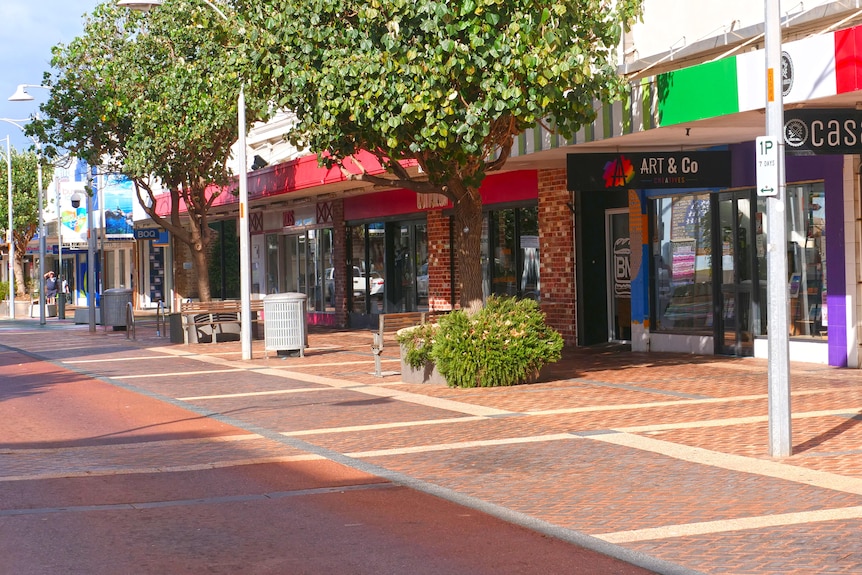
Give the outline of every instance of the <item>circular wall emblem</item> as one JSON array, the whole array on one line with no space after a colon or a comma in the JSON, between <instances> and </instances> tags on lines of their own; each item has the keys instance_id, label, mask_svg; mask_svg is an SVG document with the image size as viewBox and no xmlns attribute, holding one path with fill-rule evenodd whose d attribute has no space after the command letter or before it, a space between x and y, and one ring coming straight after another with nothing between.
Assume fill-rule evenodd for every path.
<instances>
[{"instance_id":1,"label":"circular wall emblem","mask_svg":"<svg viewBox=\"0 0 862 575\"><path fill-rule=\"evenodd\" d=\"M782 92L783 96L787 96L790 92L792 88L794 79L794 71L792 59L788 53L783 51L781 54L781 65L782 87Z\"/></svg>"},{"instance_id":2,"label":"circular wall emblem","mask_svg":"<svg viewBox=\"0 0 862 575\"><path fill-rule=\"evenodd\" d=\"M787 145L797 148L802 146L807 142L809 134L807 125L802 120L796 119L792 119L785 123L784 132L785 141Z\"/></svg>"}]
</instances>

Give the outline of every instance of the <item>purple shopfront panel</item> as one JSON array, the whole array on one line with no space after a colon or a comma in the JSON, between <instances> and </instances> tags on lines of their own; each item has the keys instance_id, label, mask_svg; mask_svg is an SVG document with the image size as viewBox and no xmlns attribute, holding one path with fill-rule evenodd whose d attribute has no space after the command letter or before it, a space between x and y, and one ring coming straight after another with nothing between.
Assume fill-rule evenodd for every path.
<instances>
[{"instance_id":1,"label":"purple shopfront panel","mask_svg":"<svg viewBox=\"0 0 862 575\"><path fill-rule=\"evenodd\" d=\"M846 367L848 357L846 311L846 267L844 257L845 230L843 190L843 155L794 156L788 155L785 160L787 183L823 180L826 200L826 262L828 277L827 306L829 319L828 330L828 350L829 364L833 366ZM751 187L755 185L755 150L754 141L732 146L733 187Z\"/></svg>"}]
</instances>

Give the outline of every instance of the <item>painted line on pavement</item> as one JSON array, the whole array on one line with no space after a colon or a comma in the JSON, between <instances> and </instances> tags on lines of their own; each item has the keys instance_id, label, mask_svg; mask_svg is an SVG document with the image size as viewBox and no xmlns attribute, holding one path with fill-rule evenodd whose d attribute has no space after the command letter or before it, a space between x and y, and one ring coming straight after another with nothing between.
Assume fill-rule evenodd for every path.
<instances>
[{"instance_id":1,"label":"painted line on pavement","mask_svg":"<svg viewBox=\"0 0 862 575\"><path fill-rule=\"evenodd\" d=\"M766 422L769 420L768 415L755 416L684 422L625 427L614 427L616 431L628 433L645 433L687 429L691 429L737 425ZM835 416L846 416L848 409L827 410L795 413L791 413L791 420Z\"/></svg>"},{"instance_id":2,"label":"painted line on pavement","mask_svg":"<svg viewBox=\"0 0 862 575\"><path fill-rule=\"evenodd\" d=\"M175 377L197 375L218 374L244 371L248 371L241 368L224 368L226 369L214 370L182 371L183 372L161 372L157 374L123 375L119 375L111 376L112 379L120 380L141 379L152 378L158 379L168 377Z\"/></svg>"},{"instance_id":3,"label":"painted line on pavement","mask_svg":"<svg viewBox=\"0 0 862 575\"><path fill-rule=\"evenodd\" d=\"M83 360L70 360L64 359L61 363L68 364L73 364L77 365L84 364L102 363L123 362L135 362L145 360L159 360L170 359L160 355L158 356L142 356L132 357L110 358ZM174 356L173 358L181 359L191 357L189 356Z\"/></svg>"},{"instance_id":4,"label":"painted line on pavement","mask_svg":"<svg viewBox=\"0 0 862 575\"><path fill-rule=\"evenodd\" d=\"M613 411L623 409L637 409L653 407L668 407L690 405L717 404L768 399L768 394L734 396L703 399L687 399L625 404L610 404L536 411L529 412L533 415L555 415L599 411ZM800 391L790 394L794 397L840 392L841 390L826 388Z\"/></svg>"},{"instance_id":5,"label":"painted line on pavement","mask_svg":"<svg viewBox=\"0 0 862 575\"><path fill-rule=\"evenodd\" d=\"M579 439L579 437L568 433L491 440L472 441L399 448L347 453L347 457L362 459L366 458L430 452L493 446L523 444L554 441Z\"/></svg>"},{"instance_id":6,"label":"painted line on pavement","mask_svg":"<svg viewBox=\"0 0 862 575\"><path fill-rule=\"evenodd\" d=\"M805 524L828 521L862 519L862 506L853 507L748 517L734 519L671 525L655 528L649 528L592 535L594 537L612 543L619 544L661 539L667 539L711 534L736 531Z\"/></svg>"},{"instance_id":7,"label":"painted line on pavement","mask_svg":"<svg viewBox=\"0 0 862 575\"><path fill-rule=\"evenodd\" d=\"M285 432L281 434L288 437L295 437L313 435L321 435L339 433L348 433L362 431L368 431L406 427L422 426L453 423L459 423L479 421L487 419L481 416L466 416L462 417L429 420L417 420L405 422L396 422L392 423L349 426L334 428L323 428Z\"/></svg>"},{"instance_id":8,"label":"painted line on pavement","mask_svg":"<svg viewBox=\"0 0 862 575\"><path fill-rule=\"evenodd\" d=\"M278 395L309 392L332 391L330 387L319 387L315 388L306 388L284 389L256 392L235 393L201 396L179 397L175 399L181 401L199 401L217 399L226 399L250 397L263 396Z\"/></svg>"},{"instance_id":9,"label":"painted line on pavement","mask_svg":"<svg viewBox=\"0 0 862 575\"><path fill-rule=\"evenodd\" d=\"M612 434L592 435L588 439L663 455L688 462L739 472L764 476L837 491L862 495L862 478L845 476L792 465L775 461L722 453L697 447L693 447L644 436L621 432Z\"/></svg>"}]
</instances>

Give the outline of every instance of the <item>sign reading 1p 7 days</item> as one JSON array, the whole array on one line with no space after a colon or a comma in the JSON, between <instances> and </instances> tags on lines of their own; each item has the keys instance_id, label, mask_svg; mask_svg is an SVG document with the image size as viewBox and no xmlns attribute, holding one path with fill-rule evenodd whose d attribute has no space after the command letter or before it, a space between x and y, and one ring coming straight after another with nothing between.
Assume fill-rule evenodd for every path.
<instances>
[{"instance_id":1,"label":"sign reading 1p 7 days","mask_svg":"<svg viewBox=\"0 0 862 575\"><path fill-rule=\"evenodd\" d=\"M779 192L779 173L778 154L779 148L777 139L772 137L756 137L756 179L757 195L763 197L777 196Z\"/></svg>"}]
</instances>

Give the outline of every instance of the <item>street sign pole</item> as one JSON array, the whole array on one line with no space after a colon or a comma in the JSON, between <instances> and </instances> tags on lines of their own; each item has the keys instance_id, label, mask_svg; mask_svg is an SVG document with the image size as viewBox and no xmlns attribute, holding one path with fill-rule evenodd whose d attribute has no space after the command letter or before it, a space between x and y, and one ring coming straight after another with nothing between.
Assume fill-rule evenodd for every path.
<instances>
[{"instance_id":1,"label":"street sign pole","mask_svg":"<svg viewBox=\"0 0 862 575\"><path fill-rule=\"evenodd\" d=\"M769 456L786 457L792 454L790 403L788 297L785 162L783 127L783 97L782 90L780 13L779 0L765 0L766 104L766 138L758 138L756 143L757 181L758 194L766 197L767 225L767 239L768 361L768 400Z\"/></svg>"}]
</instances>

